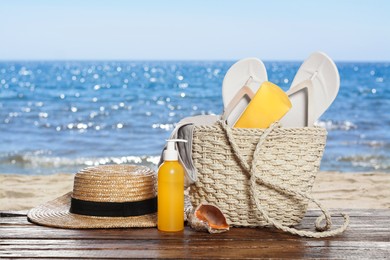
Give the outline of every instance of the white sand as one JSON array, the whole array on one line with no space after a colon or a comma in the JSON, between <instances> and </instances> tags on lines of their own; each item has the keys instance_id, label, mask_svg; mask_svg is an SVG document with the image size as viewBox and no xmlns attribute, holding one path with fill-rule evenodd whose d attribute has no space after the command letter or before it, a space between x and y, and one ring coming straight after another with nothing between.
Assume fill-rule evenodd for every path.
<instances>
[{"instance_id":1,"label":"white sand","mask_svg":"<svg viewBox=\"0 0 390 260\"><path fill-rule=\"evenodd\" d=\"M319 172L317 176L315 184L313 188L313 196L318 199L325 206L329 208L390 208L390 173L349 173L327 172ZM315 208L311 204L309 208Z\"/></svg>"},{"instance_id":2,"label":"white sand","mask_svg":"<svg viewBox=\"0 0 390 260\"><path fill-rule=\"evenodd\" d=\"M73 189L73 174L56 174L44 176L42 175L33 176L0 174L0 210L18 210L29 209L42 203L49 201L66 193Z\"/></svg>"},{"instance_id":3,"label":"white sand","mask_svg":"<svg viewBox=\"0 0 390 260\"><path fill-rule=\"evenodd\" d=\"M390 208L390 173L349 173L327 172L319 172L313 190L313 196L321 201L323 205L329 208ZM47 201L49 201L72 190L73 186L73 174L57 174L46 176L32 176L20 175L0 174L0 210L22 210L31 208ZM309 208L314 208L314 205L310 204Z\"/></svg>"}]
</instances>

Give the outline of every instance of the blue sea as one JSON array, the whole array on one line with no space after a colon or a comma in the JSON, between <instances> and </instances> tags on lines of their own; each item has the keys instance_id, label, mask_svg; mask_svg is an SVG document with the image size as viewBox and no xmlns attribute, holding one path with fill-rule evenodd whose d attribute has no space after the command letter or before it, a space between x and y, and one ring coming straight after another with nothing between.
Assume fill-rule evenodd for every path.
<instances>
[{"instance_id":1,"label":"blue sea","mask_svg":"<svg viewBox=\"0 0 390 260\"><path fill-rule=\"evenodd\" d=\"M155 167L161 150L176 122L185 117L202 114L222 114L221 86L224 75L234 61L130 61L126 62L106 61L39 61L29 62L0 62L0 173L47 174L62 172L73 173L87 166L114 163L133 163ZM348 172L377 171L390 173L390 63L356 63L336 62L340 73L341 83L339 95L328 111L321 118L318 124L329 130L328 139L321 169ZM265 62L270 80L287 90L301 62Z\"/></svg>"}]
</instances>

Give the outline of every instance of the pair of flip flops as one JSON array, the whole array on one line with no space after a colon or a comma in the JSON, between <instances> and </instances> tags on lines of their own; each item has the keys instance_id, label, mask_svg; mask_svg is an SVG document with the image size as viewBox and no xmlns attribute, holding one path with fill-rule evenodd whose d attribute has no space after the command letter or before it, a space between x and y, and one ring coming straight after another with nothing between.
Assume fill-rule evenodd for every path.
<instances>
[{"instance_id":1,"label":"pair of flip flops","mask_svg":"<svg viewBox=\"0 0 390 260\"><path fill-rule=\"evenodd\" d=\"M321 52L315 52L306 59L299 69L291 85L290 89L286 92L292 104L292 108L279 122L285 127L299 127L312 126L329 107L332 104L338 93L340 84L340 77L335 63L325 54ZM262 61L255 58L250 58L237 61L227 72L223 81L222 92L224 107L223 119L227 121L228 125L233 126L247 106L262 83L268 80L266 69Z\"/></svg>"}]
</instances>

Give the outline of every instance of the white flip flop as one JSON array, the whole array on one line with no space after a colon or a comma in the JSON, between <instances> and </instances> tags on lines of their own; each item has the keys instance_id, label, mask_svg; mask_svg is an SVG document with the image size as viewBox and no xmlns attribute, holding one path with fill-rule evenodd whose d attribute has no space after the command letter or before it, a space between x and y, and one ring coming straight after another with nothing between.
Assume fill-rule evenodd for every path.
<instances>
[{"instance_id":1,"label":"white flip flop","mask_svg":"<svg viewBox=\"0 0 390 260\"><path fill-rule=\"evenodd\" d=\"M239 61L232 65L227 72L224 78L222 88L222 92L224 108L222 119L227 121L228 126L233 126L245 109L262 83L268 80L266 69L262 61L256 58L247 58Z\"/></svg>"},{"instance_id":2,"label":"white flip flop","mask_svg":"<svg viewBox=\"0 0 390 260\"><path fill-rule=\"evenodd\" d=\"M292 104L292 108L290 110L279 122L285 127L297 127L312 126L329 107L335 99L339 91L340 81L338 70L332 59L322 52L315 52L309 56L300 67L291 85L290 89L286 92Z\"/></svg>"}]
</instances>

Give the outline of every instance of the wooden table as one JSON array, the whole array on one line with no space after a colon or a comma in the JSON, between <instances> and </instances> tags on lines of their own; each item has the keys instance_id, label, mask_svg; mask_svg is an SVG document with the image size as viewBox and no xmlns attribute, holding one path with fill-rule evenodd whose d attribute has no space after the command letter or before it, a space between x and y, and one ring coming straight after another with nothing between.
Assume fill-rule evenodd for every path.
<instances>
[{"instance_id":1,"label":"wooden table","mask_svg":"<svg viewBox=\"0 0 390 260\"><path fill-rule=\"evenodd\" d=\"M29 223L26 218L26 212L0 212L0 258L144 258L203 258L207 259L222 258L348 258L370 259L390 258L390 209L385 210L341 210L350 214L351 222L349 229L343 234L333 238L317 239L303 238L283 233L275 229L263 228L252 229L248 228L233 228L228 232L220 234L212 234L196 232L188 227L181 233L163 233L154 228L144 229L113 229L91 230L73 230L59 229L39 226ZM309 211L300 227L312 228L315 217L320 213L317 211ZM337 217L334 222L339 225L342 221L341 217Z\"/></svg>"}]
</instances>

